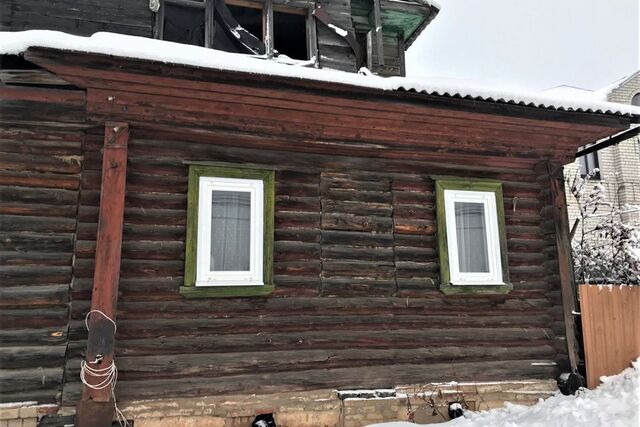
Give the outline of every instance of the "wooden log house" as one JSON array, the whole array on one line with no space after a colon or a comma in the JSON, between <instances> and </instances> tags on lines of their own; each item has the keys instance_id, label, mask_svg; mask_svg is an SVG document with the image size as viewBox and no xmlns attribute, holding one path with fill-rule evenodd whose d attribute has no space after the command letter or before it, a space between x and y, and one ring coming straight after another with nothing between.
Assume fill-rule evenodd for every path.
<instances>
[{"instance_id":1,"label":"wooden log house","mask_svg":"<svg viewBox=\"0 0 640 427\"><path fill-rule=\"evenodd\" d=\"M438 11L431 3L388 0L314 3L230 1L223 11L213 2L166 0L158 3L111 1L54 2L46 6L26 0L2 3L2 30L51 29L85 36L97 30L160 39L172 22L167 14L180 8L202 15L202 47L189 47L205 57L183 62L165 61L161 53L175 44L147 39L150 49L138 55L126 46L143 39L119 36L123 46L82 45L83 38L60 33L23 33L3 34L0 97L0 324L0 401L50 404L48 412L78 413L77 425L110 425L113 413L111 387L95 391L80 382L81 360L104 369L113 359L119 371L115 393L120 409L138 425L179 425L185 413L201 421L216 416L224 425L249 426L258 413L273 413L279 425L361 425L325 395L322 409L314 397L325 390L372 389L454 381L548 381L576 369L573 287L562 166L573 159L577 148L624 130L640 120L639 112L611 105L585 106L422 88L407 80L355 75L363 64L384 75L402 75L404 51ZM241 18L243 8L259 12L265 37L256 39L263 57L246 59L266 72L243 71L221 59L212 67L201 61L220 56L213 30L228 10ZM307 49L297 65L276 63L286 48L278 44L276 12L289 13L302 18ZM161 417L175 420L172 424L152 424ZM11 48L11 37L27 41ZM316 416L286 417L301 412Z\"/></svg>"}]
</instances>

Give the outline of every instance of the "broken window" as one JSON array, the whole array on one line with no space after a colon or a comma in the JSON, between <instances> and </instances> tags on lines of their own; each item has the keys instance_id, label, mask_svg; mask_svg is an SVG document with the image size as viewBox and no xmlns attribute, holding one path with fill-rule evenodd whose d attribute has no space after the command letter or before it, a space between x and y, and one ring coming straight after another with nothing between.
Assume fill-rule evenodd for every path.
<instances>
[{"instance_id":1,"label":"broken window","mask_svg":"<svg viewBox=\"0 0 640 427\"><path fill-rule=\"evenodd\" d=\"M213 48L230 52L254 54L259 55L272 53L267 51L271 45L276 53L300 60L308 59L313 48L308 41L307 28L312 19L306 8L297 8L275 4L272 19L267 19L264 3L259 1L231 0L164 0L157 14L155 34L157 38L182 43ZM266 43L266 34L273 34L273 44Z\"/></svg>"}]
</instances>

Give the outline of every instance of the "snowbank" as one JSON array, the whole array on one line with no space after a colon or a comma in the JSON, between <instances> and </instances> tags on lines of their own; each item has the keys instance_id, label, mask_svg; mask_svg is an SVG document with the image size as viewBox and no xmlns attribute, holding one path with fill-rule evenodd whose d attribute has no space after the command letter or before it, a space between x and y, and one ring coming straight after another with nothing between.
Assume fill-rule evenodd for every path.
<instances>
[{"instance_id":1,"label":"snowbank","mask_svg":"<svg viewBox=\"0 0 640 427\"><path fill-rule=\"evenodd\" d=\"M484 101L524 105L534 107L573 111L636 115L640 117L640 107L599 101L594 99L578 98L566 93L532 93L512 91L497 87L488 87L477 81L466 81L444 78L414 79L399 77L385 78L369 74L350 73L326 69L318 69L285 64L255 56L231 53L200 47L147 38L100 32L88 37L76 36L56 31L40 30L31 30L20 32L0 32L0 54L19 54L31 47L41 47L95 53L216 69L330 82L384 90L396 90L415 91L436 96L465 98Z\"/></svg>"},{"instance_id":2,"label":"snowbank","mask_svg":"<svg viewBox=\"0 0 640 427\"><path fill-rule=\"evenodd\" d=\"M640 427L640 358L634 362L632 367L615 376L601 378L603 382L596 390L586 390L575 396L556 395L530 407L519 405L506 404L504 408L480 412L467 412L464 417L436 425L446 427L601 427ZM392 422L372 425L367 427L417 427L416 424L405 422Z\"/></svg>"}]
</instances>

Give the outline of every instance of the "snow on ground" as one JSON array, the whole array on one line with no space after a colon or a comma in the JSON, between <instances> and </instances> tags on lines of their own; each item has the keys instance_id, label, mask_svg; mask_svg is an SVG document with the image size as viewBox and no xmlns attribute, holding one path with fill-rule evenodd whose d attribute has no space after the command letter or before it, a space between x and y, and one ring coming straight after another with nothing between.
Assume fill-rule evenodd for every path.
<instances>
[{"instance_id":1,"label":"snow on ground","mask_svg":"<svg viewBox=\"0 0 640 427\"><path fill-rule=\"evenodd\" d=\"M465 416L445 423L437 424L437 426L452 427L640 427L640 358L634 362L632 367L615 376L602 377L603 384L594 390L586 390L575 396L555 395L530 407L520 405L506 404L504 408L478 412L467 412ZM367 427L417 427L416 424L405 422L391 422L372 425Z\"/></svg>"},{"instance_id":2,"label":"snow on ground","mask_svg":"<svg viewBox=\"0 0 640 427\"><path fill-rule=\"evenodd\" d=\"M392 77L386 78L369 74L351 73L327 69L320 69L284 64L245 54L230 53L212 49L141 37L102 32L95 33L90 37L76 36L56 31L40 30L32 30L20 32L0 32L0 54L18 54L24 52L30 47L41 47L95 53L216 69L330 82L384 90L401 90L421 92L436 96L458 97L471 99L518 104L544 108L553 108L565 110L603 112L640 115L640 107L622 104L604 102L600 99L590 99L566 93L520 92L508 90L500 87L488 87L477 81L463 81L445 78L412 79L403 77Z\"/></svg>"}]
</instances>

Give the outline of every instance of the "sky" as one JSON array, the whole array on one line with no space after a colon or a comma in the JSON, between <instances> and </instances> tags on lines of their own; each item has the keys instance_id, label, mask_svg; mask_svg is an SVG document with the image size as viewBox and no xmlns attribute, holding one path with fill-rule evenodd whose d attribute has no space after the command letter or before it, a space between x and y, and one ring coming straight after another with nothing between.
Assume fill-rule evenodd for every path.
<instances>
[{"instance_id":1,"label":"sky","mask_svg":"<svg viewBox=\"0 0 640 427\"><path fill-rule=\"evenodd\" d=\"M541 90L563 84L589 89L598 89L640 69L640 0L438 0L442 10L407 51L407 77L443 77L478 80L490 85L501 85L510 89Z\"/></svg>"}]
</instances>

